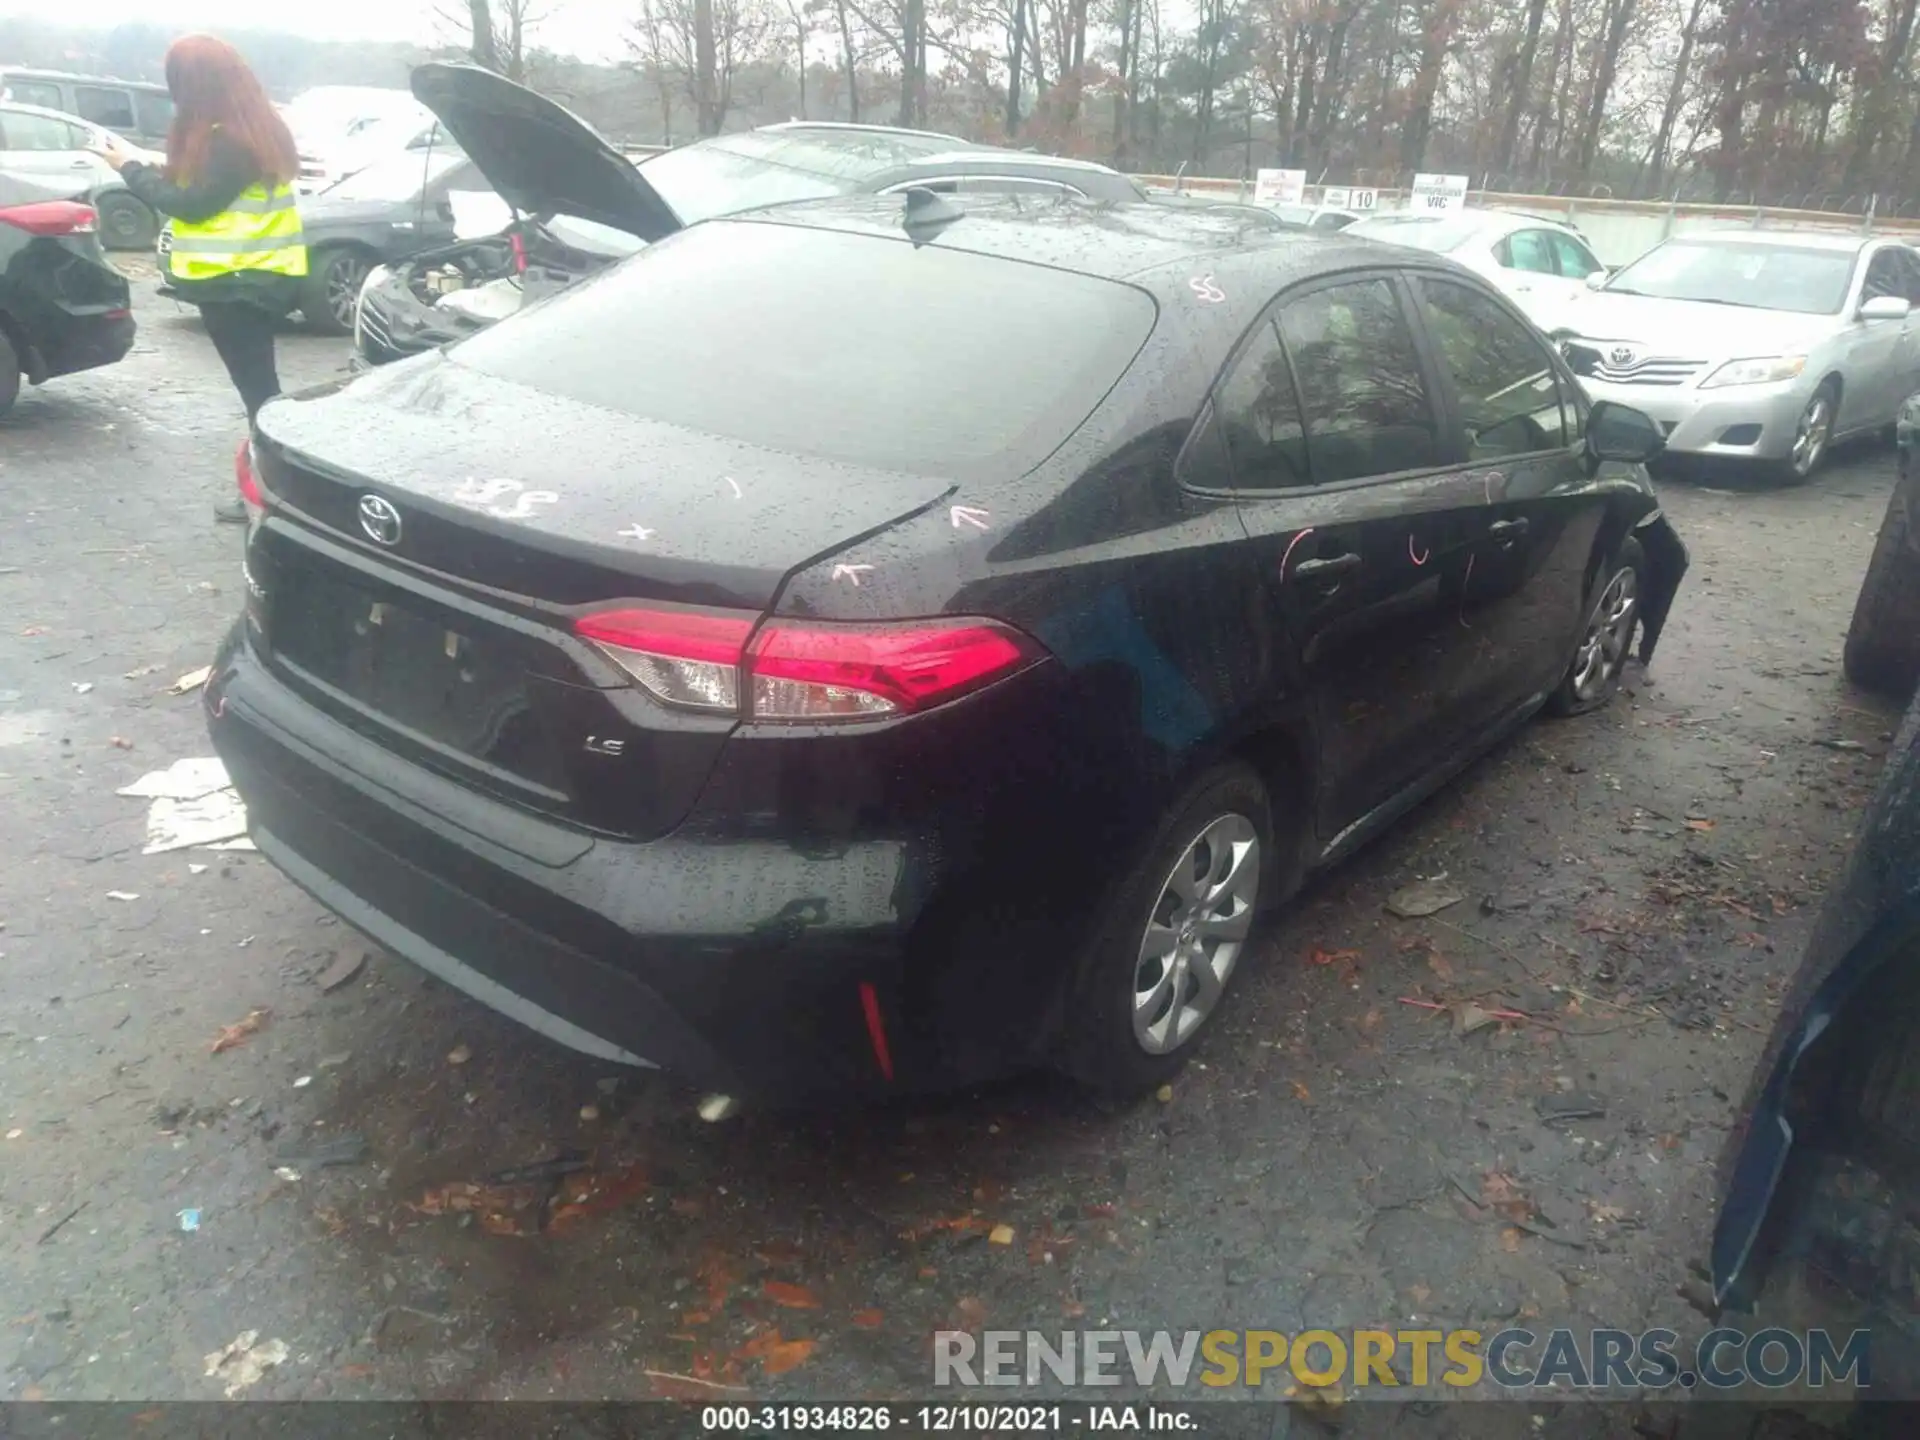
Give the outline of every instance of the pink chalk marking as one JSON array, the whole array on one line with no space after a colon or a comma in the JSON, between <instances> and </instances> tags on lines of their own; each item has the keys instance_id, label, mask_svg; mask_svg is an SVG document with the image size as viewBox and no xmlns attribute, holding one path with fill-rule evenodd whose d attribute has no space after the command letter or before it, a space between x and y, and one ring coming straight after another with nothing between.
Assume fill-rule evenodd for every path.
<instances>
[{"instance_id":1,"label":"pink chalk marking","mask_svg":"<svg viewBox=\"0 0 1920 1440\"><path fill-rule=\"evenodd\" d=\"M1464 577L1461 598L1461 612L1458 617L1460 624L1465 628L1471 629L1472 627L1465 614L1466 608L1469 602L1469 590L1475 561L1477 557L1474 553L1470 553L1468 565Z\"/></svg>"},{"instance_id":2,"label":"pink chalk marking","mask_svg":"<svg viewBox=\"0 0 1920 1440\"><path fill-rule=\"evenodd\" d=\"M1294 536L1285 549L1280 567L1280 575L1284 579L1288 562L1294 549L1301 541L1314 532L1313 527L1307 527Z\"/></svg>"},{"instance_id":3,"label":"pink chalk marking","mask_svg":"<svg viewBox=\"0 0 1920 1440\"><path fill-rule=\"evenodd\" d=\"M1408 552L1411 560L1417 566L1423 566L1430 557L1430 549L1424 553L1415 554L1414 537L1410 534L1408 538Z\"/></svg>"}]
</instances>

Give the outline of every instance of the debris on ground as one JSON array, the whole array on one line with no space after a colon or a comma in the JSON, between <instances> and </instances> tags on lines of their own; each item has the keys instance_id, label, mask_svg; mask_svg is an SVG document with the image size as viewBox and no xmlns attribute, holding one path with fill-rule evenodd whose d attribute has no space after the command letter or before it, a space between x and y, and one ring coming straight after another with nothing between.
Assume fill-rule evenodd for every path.
<instances>
[{"instance_id":1,"label":"debris on ground","mask_svg":"<svg viewBox=\"0 0 1920 1440\"><path fill-rule=\"evenodd\" d=\"M1356 949L1345 949L1329 950L1315 945L1309 952L1308 960L1311 965L1321 967L1337 964L1350 964L1358 962L1361 958L1361 952Z\"/></svg>"},{"instance_id":2,"label":"debris on ground","mask_svg":"<svg viewBox=\"0 0 1920 1440\"><path fill-rule=\"evenodd\" d=\"M360 973L368 958L365 952L355 949L338 953L333 961L319 976L316 982L323 993L330 993L349 983Z\"/></svg>"},{"instance_id":3,"label":"debris on ground","mask_svg":"<svg viewBox=\"0 0 1920 1440\"><path fill-rule=\"evenodd\" d=\"M141 896L136 892L128 892L115 890L107 892L107 899L123 902L137 901Z\"/></svg>"},{"instance_id":4,"label":"debris on ground","mask_svg":"<svg viewBox=\"0 0 1920 1440\"><path fill-rule=\"evenodd\" d=\"M1443 874L1402 888L1390 895L1386 902L1387 910L1398 917L1406 919L1426 918L1463 901L1467 898L1464 891L1448 883L1447 876Z\"/></svg>"},{"instance_id":5,"label":"debris on ground","mask_svg":"<svg viewBox=\"0 0 1920 1440\"><path fill-rule=\"evenodd\" d=\"M248 828L245 806L232 786L223 762L213 757L190 757L149 773L115 793L123 797L150 799L144 855L195 847L220 848L244 840Z\"/></svg>"},{"instance_id":6,"label":"debris on ground","mask_svg":"<svg viewBox=\"0 0 1920 1440\"><path fill-rule=\"evenodd\" d=\"M279 1165L314 1169L332 1167L354 1166L363 1163L369 1152L368 1141L359 1134L347 1132L301 1144L283 1151L276 1160Z\"/></svg>"},{"instance_id":7,"label":"debris on ground","mask_svg":"<svg viewBox=\"0 0 1920 1440\"><path fill-rule=\"evenodd\" d=\"M641 1166L635 1164L604 1172L578 1167L560 1173L548 1163L507 1172L490 1182L452 1182L429 1189L411 1208L424 1215L471 1214L486 1233L503 1236L528 1236L542 1233L565 1234L587 1220L623 1207L647 1191L650 1182Z\"/></svg>"},{"instance_id":8,"label":"debris on ground","mask_svg":"<svg viewBox=\"0 0 1920 1440\"><path fill-rule=\"evenodd\" d=\"M201 1211L196 1208L184 1208L176 1213L180 1231L188 1233L196 1232L200 1229L201 1217Z\"/></svg>"},{"instance_id":9,"label":"debris on ground","mask_svg":"<svg viewBox=\"0 0 1920 1440\"><path fill-rule=\"evenodd\" d=\"M774 1280L764 1282L762 1293L765 1298L780 1308L808 1310L818 1309L820 1302L811 1290L801 1285Z\"/></svg>"},{"instance_id":10,"label":"debris on ground","mask_svg":"<svg viewBox=\"0 0 1920 1440\"><path fill-rule=\"evenodd\" d=\"M211 676L211 666L203 666L195 670L183 674L171 685L167 687L166 693L173 695L184 695L202 688Z\"/></svg>"},{"instance_id":11,"label":"debris on ground","mask_svg":"<svg viewBox=\"0 0 1920 1440\"><path fill-rule=\"evenodd\" d=\"M1583 1092L1566 1092L1543 1096L1535 1102L1536 1111L1544 1122L1551 1124L1583 1119L1604 1118L1607 1112L1604 1103L1594 1096Z\"/></svg>"},{"instance_id":12,"label":"debris on ground","mask_svg":"<svg viewBox=\"0 0 1920 1440\"><path fill-rule=\"evenodd\" d=\"M1015 1232L1013 1227L1004 1223L995 1225L990 1231L988 1237L989 1244L1007 1246L1011 1245L1015 1237Z\"/></svg>"},{"instance_id":13,"label":"debris on ground","mask_svg":"<svg viewBox=\"0 0 1920 1440\"><path fill-rule=\"evenodd\" d=\"M205 1376L223 1381L225 1398L232 1399L259 1382L266 1371L285 1363L289 1356L289 1347L279 1338L259 1343L257 1331L249 1330L242 1333L219 1350L205 1356Z\"/></svg>"},{"instance_id":14,"label":"debris on ground","mask_svg":"<svg viewBox=\"0 0 1920 1440\"><path fill-rule=\"evenodd\" d=\"M271 1016L271 1010L264 1007L252 1009L241 1021L222 1027L212 1044L210 1053L218 1054L242 1045L265 1025Z\"/></svg>"},{"instance_id":15,"label":"debris on ground","mask_svg":"<svg viewBox=\"0 0 1920 1440\"><path fill-rule=\"evenodd\" d=\"M816 1347L817 1342L811 1339L785 1340L777 1329L769 1327L733 1354L736 1360L759 1359L764 1375L772 1376L787 1373L806 1361Z\"/></svg>"},{"instance_id":16,"label":"debris on ground","mask_svg":"<svg viewBox=\"0 0 1920 1440\"><path fill-rule=\"evenodd\" d=\"M1869 749L1864 743L1850 740L1826 738L1817 738L1813 743L1818 746L1843 753L1864 753Z\"/></svg>"},{"instance_id":17,"label":"debris on ground","mask_svg":"<svg viewBox=\"0 0 1920 1440\"><path fill-rule=\"evenodd\" d=\"M467 1044L463 1043L454 1047L448 1054L446 1058L448 1063L455 1066L465 1065L472 1057L472 1050Z\"/></svg>"},{"instance_id":18,"label":"debris on ground","mask_svg":"<svg viewBox=\"0 0 1920 1440\"><path fill-rule=\"evenodd\" d=\"M288 1183L298 1183L302 1177L302 1172L290 1166L281 1165L275 1168L274 1173L276 1178Z\"/></svg>"},{"instance_id":19,"label":"debris on ground","mask_svg":"<svg viewBox=\"0 0 1920 1440\"><path fill-rule=\"evenodd\" d=\"M1171 1103L1174 1094L1172 1084L1162 1084L1156 1092L1156 1098L1161 1104Z\"/></svg>"}]
</instances>

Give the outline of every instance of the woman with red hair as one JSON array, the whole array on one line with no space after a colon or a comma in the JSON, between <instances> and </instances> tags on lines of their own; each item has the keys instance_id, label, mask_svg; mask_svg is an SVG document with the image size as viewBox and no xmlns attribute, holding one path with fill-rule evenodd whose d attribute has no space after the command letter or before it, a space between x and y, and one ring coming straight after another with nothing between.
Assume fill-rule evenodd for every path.
<instances>
[{"instance_id":1,"label":"woman with red hair","mask_svg":"<svg viewBox=\"0 0 1920 1440\"><path fill-rule=\"evenodd\" d=\"M194 35L177 39L165 55L165 76L175 109L164 167L141 164L110 146L101 152L133 194L172 220L169 267L174 286L200 308L205 327L243 402L250 424L263 403L280 393L274 350L275 327L296 305L299 280L307 274L307 258L292 183L297 173L297 152L291 134L248 65L232 46L212 36ZM217 511L221 519L245 519L236 499Z\"/></svg>"}]
</instances>

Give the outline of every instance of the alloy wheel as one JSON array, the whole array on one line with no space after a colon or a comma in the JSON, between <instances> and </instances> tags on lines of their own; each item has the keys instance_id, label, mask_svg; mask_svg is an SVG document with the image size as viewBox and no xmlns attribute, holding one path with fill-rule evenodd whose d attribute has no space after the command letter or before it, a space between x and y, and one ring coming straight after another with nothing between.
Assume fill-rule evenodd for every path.
<instances>
[{"instance_id":1,"label":"alloy wheel","mask_svg":"<svg viewBox=\"0 0 1920 1440\"><path fill-rule=\"evenodd\" d=\"M1174 1051L1191 1039L1215 1008L1251 929L1263 866L1258 832L1249 818L1227 813L1210 822L1189 842L1164 883L1141 939L1134 976L1132 1017L1135 1040L1148 1054L1161 1055Z\"/></svg>"},{"instance_id":2,"label":"alloy wheel","mask_svg":"<svg viewBox=\"0 0 1920 1440\"><path fill-rule=\"evenodd\" d=\"M325 279L326 302L337 324L343 329L351 329L361 288L372 267L359 255L347 254L338 256L330 262Z\"/></svg>"},{"instance_id":3,"label":"alloy wheel","mask_svg":"<svg viewBox=\"0 0 1920 1440\"><path fill-rule=\"evenodd\" d=\"M1638 614L1638 573L1631 567L1621 567L1610 579L1577 653L1572 686L1575 697L1583 703L1603 694L1626 660Z\"/></svg>"},{"instance_id":4,"label":"alloy wheel","mask_svg":"<svg viewBox=\"0 0 1920 1440\"><path fill-rule=\"evenodd\" d=\"M1828 393L1824 389L1812 398L1798 423L1790 455L1790 461L1795 474L1804 478L1812 473L1823 457L1830 437L1832 421L1832 405Z\"/></svg>"}]
</instances>

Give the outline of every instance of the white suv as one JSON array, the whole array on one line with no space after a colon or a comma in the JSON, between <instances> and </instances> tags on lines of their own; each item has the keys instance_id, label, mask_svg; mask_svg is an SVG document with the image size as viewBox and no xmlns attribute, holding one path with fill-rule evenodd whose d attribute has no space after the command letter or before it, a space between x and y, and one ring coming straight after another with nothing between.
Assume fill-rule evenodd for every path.
<instances>
[{"instance_id":1,"label":"white suv","mask_svg":"<svg viewBox=\"0 0 1920 1440\"><path fill-rule=\"evenodd\" d=\"M1347 227L1343 233L1443 254L1482 275L1509 296L1541 330L1550 332L1562 325L1566 309L1586 293L1589 275L1607 270L1578 231L1561 222L1516 212L1467 208L1442 215L1396 214L1370 216Z\"/></svg>"}]
</instances>

